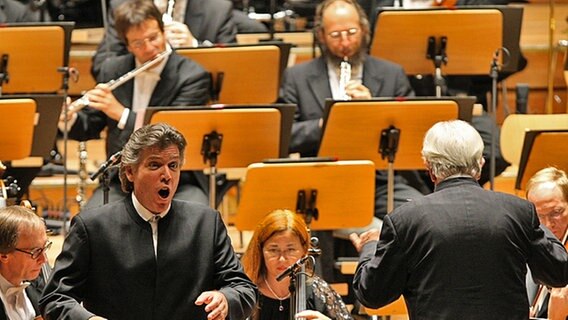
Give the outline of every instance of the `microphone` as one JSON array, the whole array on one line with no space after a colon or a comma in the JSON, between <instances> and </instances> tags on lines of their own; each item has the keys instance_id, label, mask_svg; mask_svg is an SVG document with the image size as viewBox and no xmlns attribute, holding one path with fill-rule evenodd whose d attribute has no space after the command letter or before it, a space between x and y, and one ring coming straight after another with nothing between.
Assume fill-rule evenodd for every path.
<instances>
[{"instance_id":1,"label":"microphone","mask_svg":"<svg viewBox=\"0 0 568 320\"><path fill-rule=\"evenodd\" d=\"M294 272L305 263L305 261L309 259L310 257L311 256L307 255L298 260L279 275L276 278L277 281L281 281L283 279L287 276Z\"/></svg>"},{"instance_id":2,"label":"microphone","mask_svg":"<svg viewBox=\"0 0 568 320\"><path fill-rule=\"evenodd\" d=\"M114 154L106 161L101 165L97 171L90 175L90 179L94 181L96 179L110 167L114 165L115 165L121 161L121 155L122 151L119 151Z\"/></svg>"}]
</instances>

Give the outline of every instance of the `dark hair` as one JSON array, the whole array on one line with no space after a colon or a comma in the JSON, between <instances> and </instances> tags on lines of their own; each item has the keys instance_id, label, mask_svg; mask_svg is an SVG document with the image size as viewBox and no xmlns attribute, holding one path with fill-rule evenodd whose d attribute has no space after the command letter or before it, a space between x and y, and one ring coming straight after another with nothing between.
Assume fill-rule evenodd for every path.
<instances>
[{"instance_id":1,"label":"dark hair","mask_svg":"<svg viewBox=\"0 0 568 320\"><path fill-rule=\"evenodd\" d=\"M135 27L140 25L147 20L155 20L158 22L159 28L163 33L164 29L164 25L162 19L162 15L158 9L154 4L153 1L145 0L129 0L119 5L114 11L115 28L120 39L126 44L129 44L126 38L126 34L131 27Z\"/></svg>"},{"instance_id":2,"label":"dark hair","mask_svg":"<svg viewBox=\"0 0 568 320\"><path fill-rule=\"evenodd\" d=\"M154 147L158 147L161 151L172 145L178 146L180 154L181 165L184 160L184 153L187 142L181 133L173 127L164 123L158 123L144 126L137 130L132 134L122 150L120 167L119 172L119 176L121 183L121 187L124 192L131 192L134 188L133 183L129 181L126 175L126 168L140 163L140 156L143 150Z\"/></svg>"}]
</instances>

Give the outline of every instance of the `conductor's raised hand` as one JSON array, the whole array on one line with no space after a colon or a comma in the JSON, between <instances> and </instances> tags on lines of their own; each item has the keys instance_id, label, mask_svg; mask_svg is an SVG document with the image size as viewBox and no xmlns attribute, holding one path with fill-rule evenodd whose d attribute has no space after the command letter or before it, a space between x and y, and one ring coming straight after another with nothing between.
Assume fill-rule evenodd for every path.
<instances>
[{"instance_id":1,"label":"conductor's raised hand","mask_svg":"<svg viewBox=\"0 0 568 320\"><path fill-rule=\"evenodd\" d=\"M201 305L205 304L205 310L208 314L207 319L210 320L221 320L226 318L228 314L228 303L226 297L219 291L205 291L196 299L195 304L197 305Z\"/></svg>"},{"instance_id":2,"label":"conductor's raised hand","mask_svg":"<svg viewBox=\"0 0 568 320\"><path fill-rule=\"evenodd\" d=\"M380 230L375 228L372 228L367 231L362 233L359 236L355 233L350 234L349 238L354 246L358 252L362 252L361 251L364 245L370 242L374 241L378 241L380 236Z\"/></svg>"}]
</instances>

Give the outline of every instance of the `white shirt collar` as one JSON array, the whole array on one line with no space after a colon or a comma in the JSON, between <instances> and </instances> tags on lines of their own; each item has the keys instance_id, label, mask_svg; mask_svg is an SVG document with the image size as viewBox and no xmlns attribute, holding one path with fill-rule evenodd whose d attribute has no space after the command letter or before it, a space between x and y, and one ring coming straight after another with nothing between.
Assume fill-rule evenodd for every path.
<instances>
[{"instance_id":1,"label":"white shirt collar","mask_svg":"<svg viewBox=\"0 0 568 320\"><path fill-rule=\"evenodd\" d=\"M132 194L132 198L133 204L135 209L139 215L144 221L148 221L154 217L155 215L144 207L138 200L135 195L133 191ZM166 210L158 214L161 218L165 217L166 213L167 214L171 207L171 202L170 204Z\"/></svg>"}]
</instances>

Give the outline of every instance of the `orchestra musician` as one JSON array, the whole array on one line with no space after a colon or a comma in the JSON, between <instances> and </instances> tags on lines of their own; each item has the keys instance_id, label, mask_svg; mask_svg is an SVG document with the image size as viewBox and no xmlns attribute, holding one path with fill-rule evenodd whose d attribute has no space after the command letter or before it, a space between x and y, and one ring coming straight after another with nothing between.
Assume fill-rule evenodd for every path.
<instances>
[{"instance_id":1,"label":"orchestra musician","mask_svg":"<svg viewBox=\"0 0 568 320\"><path fill-rule=\"evenodd\" d=\"M245 271L252 281L257 285L260 293L258 302L250 320L281 320L290 319L290 277L287 276L280 281L276 280L278 276L299 259L306 255L310 246L310 239L308 229L301 215L295 213L289 210L275 210L264 217L262 221L256 227L242 260ZM351 319L351 316L340 296L322 279L314 275L306 281L307 310L303 310L295 316L304 319Z\"/></svg>"},{"instance_id":2,"label":"orchestra musician","mask_svg":"<svg viewBox=\"0 0 568 320\"><path fill-rule=\"evenodd\" d=\"M201 44L230 43L236 42L237 28L233 20L232 3L226 0L175 0L172 16L165 24L165 38L172 47L195 47ZM105 61L110 57L127 53L127 48L116 28L116 17L113 10L127 0L112 0L110 4L109 17L109 25L93 59L92 68L93 77L97 78ZM154 0L156 5L163 14L168 8L168 0Z\"/></svg>"},{"instance_id":3,"label":"orchestra musician","mask_svg":"<svg viewBox=\"0 0 568 320\"><path fill-rule=\"evenodd\" d=\"M552 231L555 236L566 245L566 241L568 234L568 178L565 172L559 169L552 167L542 169L532 176L527 185L527 199L535 205L537 214L541 223ZM554 288L550 289L540 286L533 281L529 271L527 274L527 291L532 308L531 312L531 316L539 318L560 319L565 320L568 315L568 288ZM540 300L540 295L544 295Z\"/></svg>"},{"instance_id":4,"label":"orchestra musician","mask_svg":"<svg viewBox=\"0 0 568 320\"><path fill-rule=\"evenodd\" d=\"M25 320L36 319L40 314L38 302L46 281L40 275L42 268L47 262L46 252L52 244L47 238L45 223L36 213L29 209L21 206L10 206L0 209L0 296L1 300L0 309L0 320Z\"/></svg>"},{"instance_id":5,"label":"orchestra musician","mask_svg":"<svg viewBox=\"0 0 568 320\"><path fill-rule=\"evenodd\" d=\"M325 98L340 99L339 76L341 63L346 59L351 65L350 80L344 89L348 96L353 99L367 99L373 97L389 97L414 96L413 91L402 67L391 62L366 55L370 39L370 28L368 20L363 10L355 0L327 0L320 3L316 10L316 34L322 50L322 56L311 61L294 66L285 70L280 91L279 101L297 104L290 145L290 152L299 153L302 157L315 156L321 139ZM375 216L382 218L387 212L387 176L381 173L377 177ZM407 185L402 177L395 178L395 207L423 194Z\"/></svg>"},{"instance_id":6,"label":"orchestra musician","mask_svg":"<svg viewBox=\"0 0 568 320\"><path fill-rule=\"evenodd\" d=\"M541 227L533 204L516 196L485 190L477 183L484 160L482 156L483 142L478 132L469 124L460 120L438 122L428 130L424 139L422 153L426 167L436 187L434 193L400 206L386 216L379 237L373 237L352 235L355 244L362 249L353 284L357 298L366 307L377 308L394 301L402 295L406 302L410 319L528 319L529 305L525 288L525 277L528 264L534 278L546 285L557 287L568 285L568 255L563 245L548 228Z\"/></svg>"},{"instance_id":7,"label":"orchestra musician","mask_svg":"<svg viewBox=\"0 0 568 320\"><path fill-rule=\"evenodd\" d=\"M46 319L141 319L174 320L201 319L205 320L244 319L250 314L256 302L257 288L246 275L232 247L230 238L219 213L205 205L173 199L179 180L187 142L181 133L167 124L160 123L144 126L133 133L123 149L119 172L123 190L130 193L125 199L90 210L85 210L74 217L49 281L40 300L40 307Z\"/></svg>"},{"instance_id":8,"label":"orchestra musician","mask_svg":"<svg viewBox=\"0 0 568 320\"><path fill-rule=\"evenodd\" d=\"M102 130L107 128L106 151L109 157L119 152L133 131L142 124L144 110L149 106L176 106L203 105L208 102L210 79L208 73L197 63L173 52L156 66L111 91L106 83L118 78L167 50L171 50L165 39L162 15L151 1L139 0L128 0L115 9L116 29L121 40L128 49L128 54L110 58L102 65L97 81L101 84L86 93L90 105L76 112L68 112L69 138L81 141L98 138ZM183 171L177 197L207 204L207 179L202 173ZM123 198L126 194L121 191L118 176L111 172L109 198L110 202ZM100 187L95 190L86 207L100 206L103 202L103 191ZM62 112L59 127L63 131L65 124L64 112Z\"/></svg>"}]
</instances>

